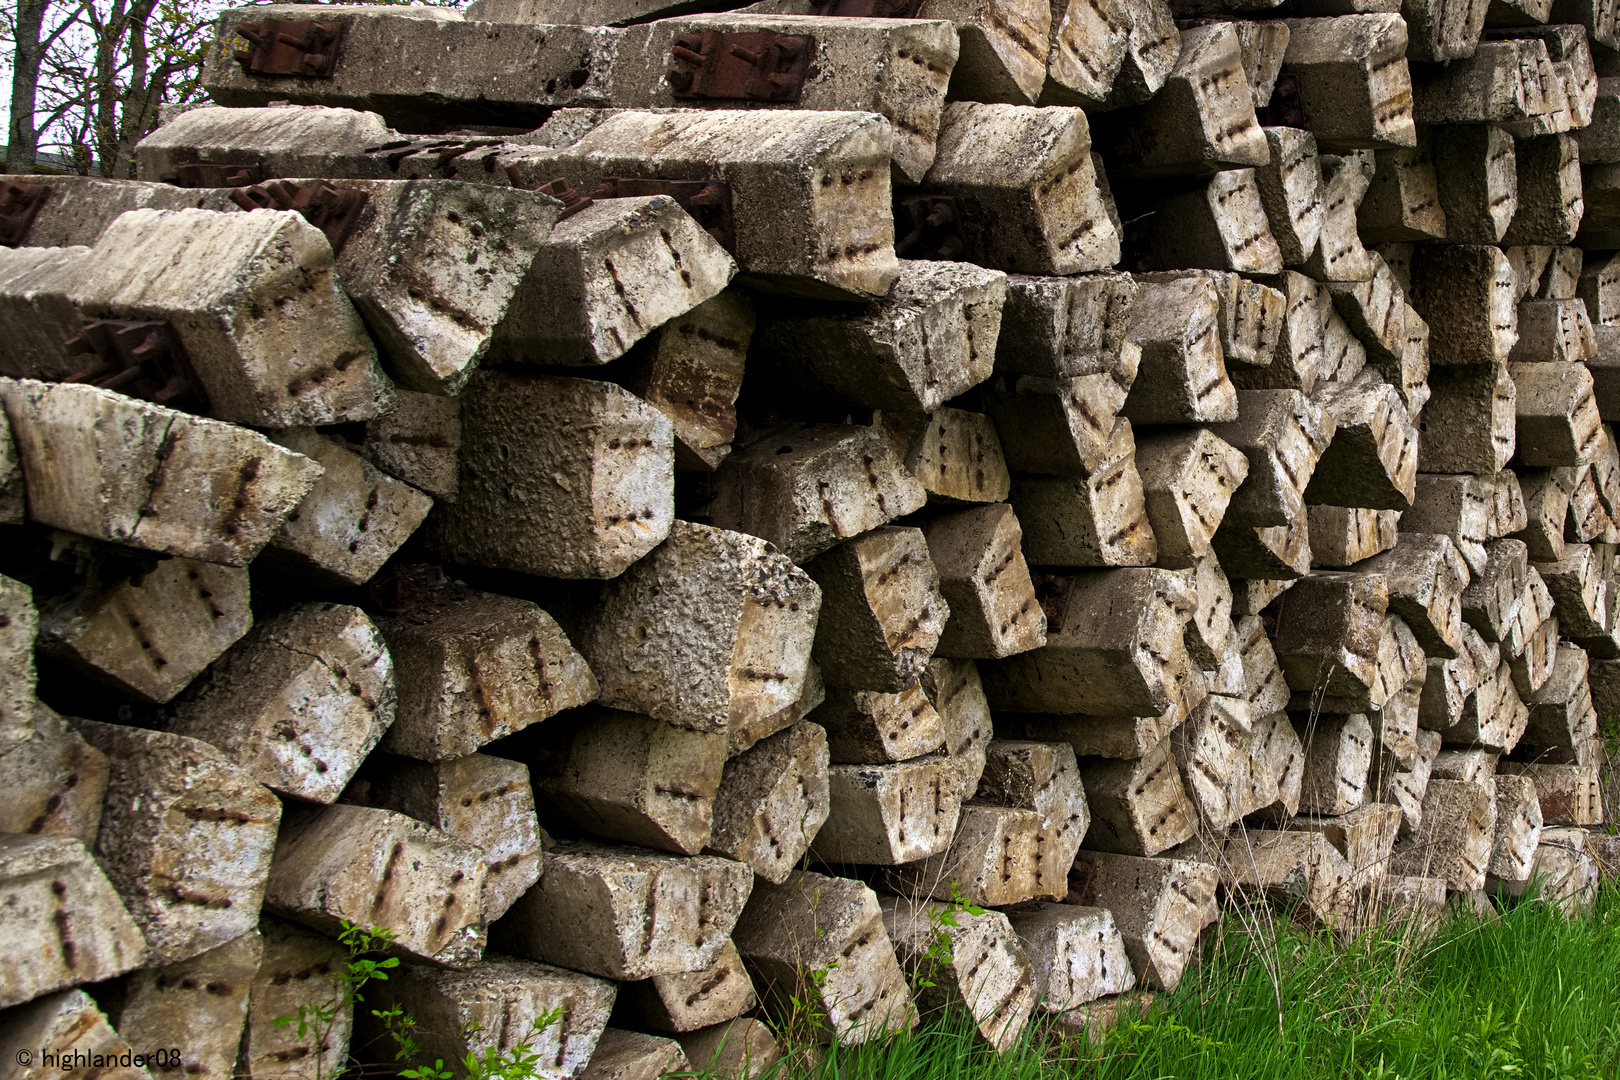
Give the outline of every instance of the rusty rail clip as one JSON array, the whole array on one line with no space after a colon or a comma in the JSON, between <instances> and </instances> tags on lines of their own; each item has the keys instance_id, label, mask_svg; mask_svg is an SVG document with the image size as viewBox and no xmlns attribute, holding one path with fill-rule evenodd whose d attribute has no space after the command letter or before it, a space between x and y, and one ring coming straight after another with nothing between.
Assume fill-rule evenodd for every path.
<instances>
[{"instance_id":1,"label":"rusty rail clip","mask_svg":"<svg viewBox=\"0 0 1620 1080\"><path fill-rule=\"evenodd\" d=\"M256 22L238 24L236 32L252 44L249 50L237 50L234 55L248 75L330 78L334 75L340 45L346 35L348 24L343 22L320 22L309 20L266 19Z\"/></svg>"},{"instance_id":2,"label":"rusty rail clip","mask_svg":"<svg viewBox=\"0 0 1620 1080\"><path fill-rule=\"evenodd\" d=\"M207 410L207 396L177 335L166 321L88 320L80 333L65 344L69 354L94 354L95 364L63 380L69 383L85 383L170 407L196 412Z\"/></svg>"},{"instance_id":3,"label":"rusty rail clip","mask_svg":"<svg viewBox=\"0 0 1620 1080\"><path fill-rule=\"evenodd\" d=\"M896 255L903 258L954 261L963 259L967 246L961 226L961 209L956 198L942 195L922 195L899 199L894 207L897 237L902 227L908 231L895 242Z\"/></svg>"},{"instance_id":4,"label":"rusty rail clip","mask_svg":"<svg viewBox=\"0 0 1620 1080\"><path fill-rule=\"evenodd\" d=\"M22 182L7 182L0 186L0 246L15 247L21 242L50 193L50 189L47 185Z\"/></svg>"},{"instance_id":5,"label":"rusty rail clip","mask_svg":"<svg viewBox=\"0 0 1620 1080\"><path fill-rule=\"evenodd\" d=\"M732 195L729 185L723 181L626 178L609 178L590 193L593 199L628 198L664 195L671 197L728 252L736 253L736 235Z\"/></svg>"},{"instance_id":6,"label":"rusty rail clip","mask_svg":"<svg viewBox=\"0 0 1620 1080\"><path fill-rule=\"evenodd\" d=\"M799 102L815 50L815 37L767 32L739 32L705 31L680 35L672 48L671 65L665 78L676 98L739 99L776 102Z\"/></svg>"},{"instance_id":7,"label":"rusty rail clip","mask_svg":"<svg viewBox=\"0 0 1620 1080\"><path fill-rule=\"evenodd\" d=\"M296 211L326 235L335 254L341 250L368 201L365 191L338 188L320 179L298 184L277 179L265 183L233 190L229 196L232 202L246 210L265 208Z\"/></svg>"},{"instance_id":8,"label":"rusty rail clip","mask_svg":"<svg viewBox=\"0 0 1620 1080\"><path fill-rule=\"evenodd\" d=\"M513 188L533 191L552 196L563 203L563 211L558 218L559 222L579 213L592 205L594 200L590 197L579 193L566 178L559 178L537 186L530 186L523 177L518 167L514 164L507 164L504 169Z\"/></svg>"}]
</instances>

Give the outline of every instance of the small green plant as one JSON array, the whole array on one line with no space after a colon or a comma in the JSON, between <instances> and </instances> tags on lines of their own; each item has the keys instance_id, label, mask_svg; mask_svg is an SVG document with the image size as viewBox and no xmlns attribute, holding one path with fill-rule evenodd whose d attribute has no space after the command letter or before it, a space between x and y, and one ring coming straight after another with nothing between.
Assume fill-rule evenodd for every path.
<instances>
[{"instance_id":1,"label":"small green plant","mask_svg":"<svg viewBox=\"0 0 1620 1080\"><path fill-rule=\"evenodd\" d=\"M400 965L399 958L382 956L393 939L392 931L378 927L364 928L343 920L338 940L348 953L340 969L332 974L333 996L308 1005L300 1005L296 1014L274 1018L273 1024L278 1027L295 1026L299 1039L313 1038L317 1080L337 1080L349 1071L346 1061L330 1065L327 1060L330 1036L338 1016L358 1002L363 1001L362 988L372 980L387 981L387 971ZM407 1016L398 1020L406 1024L405 1031L415 1024Z\"/></svg>"},{"instance_id":2,"label":"small green plant","mask_svg":"<svg viewBox=\"0 0 1620 1080\"><path fill-rule=\"evenodd\" d=\"M424 1049L414 1037L415 1019L403 1011L400 1005L396 1004L387 1010L371 1010L371 1015L379 1020L396 1046L394 1061L402 1064L413 1061Z\"/></svg>"},{"instance_id":3,"label":"small green plant","mask_svg":"<svg viewBox=\"0 0 1620 1080\"><path fill-rule=\"evenodd\" d=\"M810 1041L810 1034L819 1028L826 1020L826 1013L822 1010L823 990L832 973L840 964L835 960L824 967L811 968L804 972L803 984L785 996L789 1006L789 1013L782 1032L784 1040L791 1045Z\"/></svg>"},{"instance_id":4,"label":"small green plant","mask_svg":"<svg viewBox=\"0 0 1620 1080\"><path fill-rule=\"evenodd\" d=\"M821 967L811 963L796 967L794 987L777 989L786 1008L772 1016L771 1025L779 1042L793 1058L802 1064L809 1061L820 1041L818 1036L828 1019L824 1005L826 984L840 965L836 957ZM818 923L817 917L821 896L819 888L811 895L809 913L815 942L800 943L799 950L802 957L814 957L821 949L821 940L826 938L828 931Z\"/></svg>"},{"instance_id":5,"label":"small green plant","mask_svg":"<svg viewBox=\"0 0 1620 1080\"><path fill-rule=\"evenodd\" d=\"M958 928L962 925L958 917L964 914L982 917L986 909L973 904L961 893L958 882L953 881L950 886L949 900L927 904L925 908L930 930L928 947L919 957L910 978L914 994L937 986L937 977L942 969L955 962L948 930Z\"/></svg>"},{"instance_id":6,"label":"small green plant","mask_svg":"<svg viewBox=\"0 0 1620 1080\"><path fill-rule=\"evenodd\" d=\"M528 1080L538 1074L540 1057L534 1046L548 1028L563 1024L567 1009L559 1007L535 1017L523 1039L505 1051L494 1045L487 1046L481 1051L470 1051L461 1059L462 1080ZM456 1080L456 1073L437 1058L432 1066L419 1066L400 1070L399 1076L407 1080ZM419 1052L421 1048L410 1035L408 1027L397 1033L395 1027L391 1025L387 1028L401 1048L395 1060L405 1060ZM470 1041L481 1029L475 1025L467 1028L463 1035ZM387 1025L386 1014L374 1011L373 1015L383 1018Z\"/></svg>"}]
</instances>

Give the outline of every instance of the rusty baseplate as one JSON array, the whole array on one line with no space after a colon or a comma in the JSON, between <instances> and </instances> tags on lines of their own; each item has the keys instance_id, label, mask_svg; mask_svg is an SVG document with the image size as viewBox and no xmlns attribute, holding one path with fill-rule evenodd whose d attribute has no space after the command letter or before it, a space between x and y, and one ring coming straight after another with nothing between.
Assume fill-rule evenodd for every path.
<instances>
[{"instance_id":1,"label":"rusty baseplate","mask_svg":"<svg viewBox=\"0 0 1620 1080\"><path fill-rule=\"evenodd\" d=\"M71 383L85 383L170 407L193 412L205 412L209 400L176 334L166 321L88 320L80 333L66 343L69 353L94 355L92 364L63 381Z\"/></svg>"},{"instance_id":2,"label":"rusty baseplate","mask_svg":"<svg viewBox=\"0 0 1620 1080\"><path fill-rule=\"evenodd\" d=\"M234 55L247 74L256 76L330 78L335 72L339 48L347 30L347 23L306 20L266 19L255 22L243 22L236 27L236 32L250 43L250 50L236 50Z\"/></svg>"},{"instance_id":3,"label":"rusty baseplate","mask_svg":"<svg viewBox=\"0 0 1620 1080\"><path fill-rule=\"evenodd\" d=\"M566 178L558 178L530 189L522 181L521 174L515 165L508 165L505 170L514 187L523 188L551 196L563 203L563 210L558 219L562 221L584 210L593 204L593 199L576 191Z\"/></svg>"},{"instance_id":4,"label":"rusty baseplate","mask_svg":"<svg viewBox=\"0 0 1620 1080\"><path fill-rule=\"evenodd\" d=\"M299 212L306 220L324 233L335 253L341 250L368 201L365 191L338 188L320 179L299 184L283 180L273 180L265 183L233 190L229 196L233 203L246 210L263 209L293 210Z\"/></svg>"},{"instance_id":5,"label":"rusty baseplate","mask_svg":"<svg viewBox=\"0 0 1620 1080\"><path fill-rule=\"evenodd\" d=\"M919 195L896 200L894 211L896 230L895 252L900 258L954 261L964 258L966 244L961 225L961 208L955 197L939 195Z\"/></svg>"},{"instance_id":6,"label":"rusty baseplate","mask_svg":"<svg viewBox=\"0 0 1620 1080\"><path fill-rule=\"evenodd\" d=\"M20 244L50 193L50 189L47 185L22 182L7 182L0 186L0 246L15 247Z\"/></svg>"},{"instance_id":7,"label":"rusty baseplate","mask_svg":"<svg viewBox=\"0 0 1620 1080\"><path fill-rule=\"evenodd\" d=\"M772 32L740 32L704 31L679 35L673 47L666 79L676 98L799 102L815 50L815 39L808 35L789 35Z\"/></svg>"},{"instance_id":8,"label":"rusty baseplate","mask_svg":"<svg viewBox=\"0 0 1620 1080\"><path fill-rule=\"evenodd\" d=\"M440 136L420 136L404 139L366 150L368 156L384 158L392 172L399 172L406 160L414 157L435 158L433 170L448 178L461 180L454 159L480 149L505 146L506 139L502 137L469 135L458 133L447 133Z\"/></svg>"}]
</instances>

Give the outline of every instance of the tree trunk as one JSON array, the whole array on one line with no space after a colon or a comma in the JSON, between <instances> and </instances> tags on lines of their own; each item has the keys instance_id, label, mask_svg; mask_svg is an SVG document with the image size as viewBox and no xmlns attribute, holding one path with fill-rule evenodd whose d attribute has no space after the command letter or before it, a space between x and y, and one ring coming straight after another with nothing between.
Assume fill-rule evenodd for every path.
<instances>
[{"instance_id":1,"label":"tree trunk","mask_svg":"<svg viewBox=\"0 0 1620 1080\"><path fill-rule=\"evenodd\" d=\"M38 133L34 123L40 69L44 53L40 40L44 17L50 0L19 0L14 22L13 75L7 141L6 172L11 173L32 173L36 162Z\"/></svg>"}]
</instances>

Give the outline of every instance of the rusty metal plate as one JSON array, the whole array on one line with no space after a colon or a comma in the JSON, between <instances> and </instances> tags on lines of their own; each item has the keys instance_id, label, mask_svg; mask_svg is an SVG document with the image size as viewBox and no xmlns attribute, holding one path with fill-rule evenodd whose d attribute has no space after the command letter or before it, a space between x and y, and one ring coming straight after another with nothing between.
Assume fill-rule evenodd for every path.
<instances>
[{"instance_id":1,"label":"rusty metal plate","mask_svg":"<svg viewBox=\"0 0 1620 1080\"><path fill-rule=\"evenodd\" d=\"M392 172L398 173L409 159L418 158L425 164L431 159L431 170L449 179L460 179L454 159L481 149L504 146L507 140L503 137L465 136L421 136L400 140L366 150L367 155L384 159Z\"/></svg>"},{"instance_id":2,"label":"rusty metal plate","mask_svg":"<svg viewBox=\"0 0 1620 1080\"><path fill-rule=\"evenodd\" d=\"M265 208L296 211L326 235L334 253L341 250L368 201L365 191L338 188L324 181L317 180L300 184L278 180L233 190L228 197L239 207L248 210Z\"/></svg>"},{"instance_id":3,"label":"rusty metal plate","mask_svg":"<svg viewBox=\"0 0 1620 1080\"><path fill-rule=\"evenodd\" d=\"M334 75L340 45L347 31L345 22L319 22L311 20L266 19L239 24L235 31L251 44L250 50L238 50L235 55L247 74L258 76L328 78Z\"/></svg>"},{"instance_id":4,"label":"rusty metal plate","mask_svg":"<svg viewBox=\"0 0 1620 1080\"><path fill-rule=\"evenodd\" d=\"M50 189L47 185L22 182L7 182L0 186L0 246L15 247L20 243L49 195Z\"/></svg>"},{"instance_id":5,"label":"rusty metal plate","mask_svg":"<svg viewBox=\"0 0 1620 1080\"><path fill-rule=\"evenodd\" d=\"M544 184L532 185L525 179L517 166L509 163L503 167L512 187L521 190L526 190L548 195L563 203L563 210L558 219L559 223L593 205L594 200L589 196L579 193L566 178L557 178Z\"/></svg>"},{"instance_id":6,"label":"rusty metal plate","mask_svg":"<svg viewBox=\"0 0 1620 1080\"><path fill-rule=\"evenodd\" d=\"M253 184L262 179L263 169L258 163L202 163L195 162L176 165L172 174L161 177L162 181L183 188L206 188L235 187Z\"/></svg>"},{"instance_id":7,"label":"rusty metal plate","mask_svg":"<svg viewBox=\"0 0 1620 1080\"><path fill-rule=\"evenodd\" d=\"M166 321L88 320L81 333L66 343L70 354L91 354L95 359L84 369L63 381L74 383L85 383L165 406L195 412L207 411L208 398L177 336Z\"/></svg>"},{"instance_id":8,"label":"rusty metal plate","mask_svg":"<svg viewBox=\"0 0 1620 1080\"><path fill-rule=\"evenodd\" d=\"M787 35L774 32L739 32L706 31L679 35L673 47L666 79L676 98L799 102L815 49L815 38L809 35Z\"/></svg>"},{"instance_id":9,"label":"rusty metal plate","mask_svg":"<svg viewBox=\"0 0 1620 1080\"><path fill-rule=\"evenodd\" d=\"M736 235L731 188L725 182L703 180L697 181L630 178L612 178L602 182L591 194L593 199L644 197L658 195L670 196L711 235L724 249L736 255Z\"/></svg>"},{"instance_id":10,"label":"rusty metal plate","mask_svg":"<svg viewBox=\"0 0 1620 1080\"><path fill-rule=\"evenodd\" d=\"M954 261L964 258L966 243L962 228L962 209L955 197L939 195L919 195L896 200L894 211L896 233L895 252L900 258Z\"/></svg>"}]
</instances>

